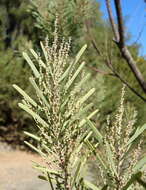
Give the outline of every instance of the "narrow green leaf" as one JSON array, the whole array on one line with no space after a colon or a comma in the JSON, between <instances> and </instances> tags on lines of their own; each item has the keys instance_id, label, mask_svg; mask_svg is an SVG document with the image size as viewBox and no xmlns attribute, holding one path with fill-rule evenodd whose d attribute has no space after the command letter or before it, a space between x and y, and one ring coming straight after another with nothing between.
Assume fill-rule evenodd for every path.
<instances>
[{"instance_id":1,"label":"narrow green leaf","mask_svg":"<svg viewBox=\"0 0 146 190\"><path fill-rule=\"evenodd\" d=\"M83 84L88 80L89 80L89 79L91 75L89 72L85 77L82 78L80 82L76 85L74 90L75 92L82 87Z\"/></svg>"},{"instance_id":2,"label":"narrow green leaf","mask_svg":"<svg viewBox=\"0 0 146 190\"><path fill-rule=\"evenodd\" d=\"M94 125L88 118L87 121L87 122L90 128L93 132L94 137L96 138L99 143L102 143L103 141L103 137L96 127Z\"/></svg>"},{"instance_id":3,"label":"narrow green leaf","mask_svg":"<svg viewBox=\"0 0 146 190\"><path fill-rule=\"evenodd\" d=\"M40 75L37 69L30 58L27 53L23 52L23 56L31 68L36 78L39 78Z\"/></svg>"},{"instance_id":4,"label":"narrow green leaf","mask_svg":"<svg viewBox=\"0 0 146 190\"><path fill-rule=\"evenodd\" d=\"M146 128L146 124L144 124L140 129L139 127L137 131L136 129L136 132L134 134L129 140L126 145L127 146L133 142L139 135L141 135Z\"/></svg>"},{"instance_id":5,"label":"narrow green leaf","mask_svg":"<svg viewBox=\"0 0 146 190\"><path fill-rule=\"evenodd\" d=\"M106 165L99 154L98 153L95 149L95 147L93 147L93 146L88 139L87 141L86 139L85 143L88 147L90 151L94 154L96 158L100 163L102 165L103 169L107 170L107 166Z\"/></svg>"},{"instance_id":6,"label":"narrow green leaf","mask_svg":"<svg viewBox=\"0 0 146 190\"><path fill-rule=\"evenodd\" d=\"M77 54L74 61L74 64L76 64L79 60L83 54L87 47L87 44L85 44L80 50Z\"/></svg>"},{"instance_id":7,"label":"narrow green leaf","mask_svg":"<svg viewBox=\"0 0 146 190\"><path fill-rule=\"evenodd\" d=\"M96 109L96 110L91 113L87 118L87 119L91 119L99 110ZM82 127L87 121L88 120L85 119L81 120L80 124L79 122L79 127Z\"/></svg>"},{"instance_id":8,"label":"narrow green leaf","mask_svg":"<svg viewBox=\"0 0 146 190\"><path fill-rule=\"evenodd\" d=\"M79 171L76 179L77 183L80 183L80 180L85 176L85 172L87 159L88 154L87 152L83 158L82 156L80 170Z\"/></svg>"},{"instance_id":9,"label":"narrow green leaf","mask_svg":"<svg viewBox=\"0 0 146 190\"><path fill-rule=\"evenodd\" d=\"M85 64L85 62L81 63L81 64L76 71L72 77L67 83L65 86L65 89L68 90L68 89L76 78L84 66Z\"/></svg>"},{"instance_id":10,"label":"narrow green leaf","mask_svg":"<svg viewBox=\"0 0 146 190\"><path fill-rule=\"evenodd\" d=\"M63 102L61 106L61 110L63 110L63 109L68 102L69 101L69 97L66 97L65 101Z\"/></svg>"},{"instance_id":11,"label":"narrow green leaf","mask_svg":"<svg viewBox=\"0 0 146 190\"><path fill-rule=\"evenodd\" d=\"M136 171L141 170L145 165L146 167L146 156L144 156L141 160L137 162L137 163L133 169L133 171Z\"/></svg>"},{"instance_id":12,"label":"narrow green leaf","mask_svg":"<svg viewBox=\"0 0 146 190\"><path fill-rule=\"evenodd\" d=\"M81 178L83 168L85 168L85 164L87 159L86 158L88 157L84 156L86 157L83 157L79 159L78 160L78 161L75 173L73 176L72 183L71 181L72 186L71 184L72 189L71 187L72 190L76 182L76 184L78 184Z\"/></svg>"},{"instance_id":13,"label":"narrow green leaf","mask_svg":"<svg viewBox=\"0 0 146 190\"><path fill-rule=\"evenodd\" d=\"M66 120L63 124L62 128L61 129L61 133L65 130L70 126L70 120Z\"/></svg>"},{"instance_id":14,"label":"narrow green leaf","mask_svg":"<svg viewBox=\"0 0 146 190\"><path fill-rule=\"evenodd\" d=\"M37 94L47 107L50 108L50 106L43 94L44 93L40 90L35 81L33 78L28 79L30 80L30 82L36 91Z\"/></svg>"},{"instance_id":15,"label":"narrow green leaf","mask_svg":"<svg viewBox=\"0 0 146 190\"><path fill-rule=\"evenodd\" d=\"M31 104L35 107L37 107L37 103L25 93L26 92L21 89L21 88L14 84L13 86L24 98L25 99Z\"/></svg>"},{"instance_id":16,"label":"narrow green leaf","mask_svg":"<svg viewBox=\"0 0 146 190\"><path fill-rule=\"evenodd\" d=\"M75 58L70 64L70 65L63 74L59 81L60 82L66 77L69 75L71 68L77 64L80 58L86 49L87 47L86 43L80 50L77 54Z\"/></svg>"},{"instance_id":17,"label":"narrow green leaf","mask_svg":"<svg viewBox=\"0 0 146 190\"><path fill-rule=\"evenodd\" d=\"M40 165L34 162L33 161L34 165L33 163L33 168L34 168L42 172L47 172L51 174L58 175L59 177L60 173L54 170L49 169L46 167Z\"/></svg>"},{"instance_id":18,"label":"narrow green leaf","mask_svg":"<svg viewBox=\"0 0 146 190\"><path fill-rule=\"evenodd\" d=\"M112 170L115 175L118 176L115 163L113 158L113 154L110 147L109 143L106 141L105 142L107 151L107 155L110 161L111 167Z\"/></svg>"},{"instance_id":19,"label":"narrow green leaf","mask_svg":"<svg viewBox=\"0 0 146 190\"><path fill-rule=\"evenodd\" d=\"M37 61L45 68L46 68L46 65L45 64L38 55L33 49L30 49L30 51Z\"/></svg>"},{"instance_id":20,"label":"narrow green leaf","mask_svg":"<svg viewBox=\"0 0 146 190\"><path fill-rule=\"evenodd\" d=\"M81 165L81 160L79 160L77 166L75 173L73 177L73 181L71 183L71 190L74 186L76 181L76 179L79 174L80 169Z\"/></svg>"},{"instance_id":21,"label":"narrow green leaf","mask_svg":"<svg viewBox=\"0 0 146 190\"><path fill-rule=\"evenodd\" d=\"M47 128L49 128L48 124L37 114L25 105L21 103L17 104L19 105L19 107L26 111L28 113L41 124L43 124L41 125Z\"/></svg>"},{"instance_id":22,"label":"narrow green leaf","mask_svg":"<svg viewBox=\"0 0 146 190\"><path fill-rule=\"evenodd\" d=\"M50 175L51 174L47 172L47 181L49 181L51 189L54 190L55 190L53 183L54 180L55 182L55 178L51 177Z\"/></svg>"},{"instance_id":23,"label":"narrow green leaf","mask_svg":"<svg viewBox=\"0 0 146 190\"><path fill-rule=\"evenodd\" d=\"M88 93L87 93L82 97L81 97L77 103L78 106L78 104L81 105L95 92L95 88L91 88L93 89L90 89Z\"/></svg>"},{"instance_id":24,"label":"narrow green leaf","mask_svg":"<svg viewBox=\"0 0 146 190\"><path fill-rule=\"evenodd\" d=\"M78 154L82 148L83 147L83 143L79 143L81 144L73 151L72 155ZM74 157L72 163L73 161L72 165L73 169L74 168L80 158L78 157L75 158Z\"/></svg>"},{"instance_id":25,"label":"narrow green leaf","mask_svg":"<svg viewBox=\"0 0 146 190\"><path fill-rule=\"evenodd\" d=\"M94 93L95 89L91 89L87 94L84 94L86 95L82 97L76 104L77 107L82 105L84 102L85 101ZM83 110L79 111L80 112L76 114L72 119L71 123L72 123L78 118L76 117L80 117L82 113L83 114L86 110L87 112L87 108L88 109L94 104L90 103L92 104L87 105L87 107L82 109ZM72 112L68 112L66 115L66 117L69 117L71 113ZM68 98L67 97L66 101L70 100ZM66 103L65 101L63 104L63 106L65 102Z\"/></svg>"},{"instance_id":26,"label":"narrow green leaf","mask_svg":"<svg viewBox=\"0 0 146 190\"><path fill-rule=\"evenodd\" d=\"M84 185L85 183L86 187L91 188L93 190L101 190L99 188L92 183L86 180L84 180Z\"/></svg>"},{"instance_id":27,"label":"narrow green leaf","mask_svg":"<svg viewBox=\"0 0 146 190\"><path fill-rule=\"evenodd\" d=\"M44 54L44 55L46 62L47 64L48 62L48 58L47 51L46 51L44 46L42 42L40 42L41 47ZM53 75L51 67L51 64L50 66L48 65L49 70L51 75Z\"/></svg>"},{"instance_id":28,"label":"narrow green leaf","mask_svg":"<svg viewBox=\"0 0 146 190\"><path fill-rule=\"evenodd\" d=\"M79 113L75 114L73 118L72 119L71 123L69 124L72 124L76 119L80 119L80 118L83 114L88 112L88 111L93 105L93 103L91 103L89 104L79 111Z\"/></svg>"},{"instance_id":29,"label":"narrow green leaf","mask_svg":"<svg viewBox=\"0 0 146 190\"><path fill-rule=\"evenodd\" d=\"M42 42L40 42L41 47L43 51L46 62L48 62L48 56L44 46Z\"/></svg>"},{"instance_id":30,"label":"narrow green leaf","mask_svg":"<svg viewBox=\"0 0 146 190\"><path fill-rule=\"evenodd\" d=\"M24 134L38 141L40 141L40 137L37 136L28 132L24 131Z\"/></svg>"},{"instance_id":31,"label":"narrow green leaf","mask_svg":"<svg viewBox=\"0 0 146 190\"><path fill-rule=\"evenodd\" d=\"M73 62L71 62L71 64L62 75L60 79L59 78L59 83L65 78L67 77L72 66Z\"/></svg>"},{"instance_id":32,"label":"narrow green leaf","mask_svg":"<svg viewBox=\"0 0 146 190\"><path fill-rule=\"evenodd\" d=\"M84 141L88 140L91 136L93 133L91 130L85 138Z\"/></svg>"},{"instance_id":33,"label":"narrow green leaf","mask_svg":"<svg viewBox=\"0 0 146 190\"><path fill-rule=\"evenodd\" d=\"M46 156L45 155L42 151L41 153L41 150L40 150L28 142L26 141L23 142L27 145L33 150L42 156Z\"/></svg>"},{"instance_id":34,"label":"narrow green leaf","mask_svg":"<svg viewBox=\"0 0 146 190\"><path fill-rule=\"evenodd\" d=\"M45 176L43 176L39 175L38 178L45 181L48 181Z\"/></svg>"}]
</instances>

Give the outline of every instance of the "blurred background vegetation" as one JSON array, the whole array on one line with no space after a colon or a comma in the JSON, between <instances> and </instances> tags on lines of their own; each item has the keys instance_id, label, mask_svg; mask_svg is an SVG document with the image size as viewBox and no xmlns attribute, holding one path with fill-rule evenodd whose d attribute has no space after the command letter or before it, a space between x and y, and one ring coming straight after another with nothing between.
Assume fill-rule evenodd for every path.
<instances>
[{"instance_id":1,"label":"blurred background vegetation","mask_svg":"<svg viewBox=\"0 0 146 190\"><path fill-rule=\"evenodd\" d=\"M28 79L31 74L30 70L22 57L22 52L32 47L40 53L39 42L44 40L47 35L50 40L52 36L54 28L54 21L57 13L58 16L59 28L59 35L66 38L71 37L72 41L71 56L75 55L82 45L87 44L88 48L83 58L86 62L86 72L90 72L92 76L89 84L86 84L85 88L91 87L91 84L97 88L96 94L92 100L94 104L100 111L97 125L101 128L103 127L106 121L107 115L115 113L114 112L119 99L120 91L122 84L119 80L112 75L108 74L110 72L104 61L104 57L110 55L115 68L123 78L127 80L140 94L144 95L132 73L120 54L112 39L112 32L109 23L102 18L102 13L100 10L100 4L95 0L42 0L36 0L32 1L28 0L0 0L0 68L1 72L0 77L0 140L5 141L14 145L22 145L24 139L27 140L22 131L26 130L31 132L36 130L33 122L29 116L18 108L17 104L20 98L17 92L12 88L12 84L16 84L33 96L33 92L28 82ZM146 120L145 114L146 112L146 107L142 100L134 94L127 88L126 102L131 105L135 107L138 113L137 125L143 124ZM146 60L138 55L139 46L138 44L134 44L129 47L145 78L146 76L146 70L145 68ZM91 35L103 56L99 56L96 51L91 42ZM97 69L103 72L96 72L95 68ZM128 33L127 40L131 37Z\"/></svg>"}]
</instances>

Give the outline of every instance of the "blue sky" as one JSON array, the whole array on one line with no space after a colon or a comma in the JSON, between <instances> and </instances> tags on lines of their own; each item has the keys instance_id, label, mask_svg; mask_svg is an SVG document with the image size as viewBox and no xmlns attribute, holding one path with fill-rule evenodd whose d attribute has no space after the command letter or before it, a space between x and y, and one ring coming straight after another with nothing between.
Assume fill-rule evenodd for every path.
<instances>
[{"instance_id":1,"label":"blue sky","mask_svg":"<svg viewBox=\"0 0 146 190\"><path fill-rule=\"evenodd\" d=\"M140 45L141 43L140 54L141 55L146 56L146 3L144 3L144 0L121 0L122 4L123 13L125 17L126 23L126 27L127 29L130 33L132 37L130 43L134 43L136 40ZM101 8L101 12L102 10L105 20L107 17L107 12L105 4L105 0L98 0L96 1L100 2ZM113 3L112 6L113 7L114 7ZM113 0L110 1L113 2Z\"/></svg>"}]
</instances>

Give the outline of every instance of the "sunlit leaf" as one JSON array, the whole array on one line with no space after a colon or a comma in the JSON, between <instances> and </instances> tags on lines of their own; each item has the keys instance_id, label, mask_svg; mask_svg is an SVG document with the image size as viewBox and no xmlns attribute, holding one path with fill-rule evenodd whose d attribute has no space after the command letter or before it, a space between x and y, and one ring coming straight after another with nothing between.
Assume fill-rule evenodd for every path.
<instances>
[{"instance_id":1,"label":"sunlit leaf","mask_svg":"<svg viewBox=\"0 0 146 190\"><path fill-rule=\"evenodd\" d=\"M43 94L44 93L40 90L35 81L33 78L29 78L30 82L36 91L37 94L47 107L49 108L50 106Z\"/></svg>"},{"instance_id":2,"label":"sunlit leaf","mask_svg":"<svg viewBox=\"0 0 146 190\"><path fill-rule=\"evenodd\" d=\"M86 180L84 180L84 184L87 185L85 186L93 190L102 190L100 189L92 183Z\"/></svg>"},{"instance_id":3,"label":"sunlit leaf","mask_svg":"<svg viewBox=\"0 0 146 190\"><path fill-rule=\"evenodd\" d=\"M90 142L89 140L86 140L85 143L88 147L90 151L94 154L97 160L97 162L101 162L100 163L106 171L107 169L107 167L102 158L101 155L99 155L95 148Z\"/></svg>"},{"instance_id":4,"label":"sunlit leaf","mask_svg":"<svg viewBox=\"0 0 146 190\"><path fill-rule=\"evenodd\" d=\"M106 141L105 141L107 153L107 155L109 159L111 167L112 170L115 175L118 176L116 168L116 166L113 156L113 154L110 147L109 143Z\"/></svg>"},{"instance_id":5,"label":"sunlit leaf","mask_svg":"<svg viewBox=\"0 0 146 190\"><path fill-rule=\"evenodd\" d=\"M33 150L42 156L45 156L45 154L40 150L30 143L26 141L23 142Z\"/></svg>"},{"instance_id":6,"label":"sunlit leaf","mask_svg":"<svg viewBox=\"0 0 146 190\"><path fill-rule=\"evenodd\" d=\"M145 123L142 127L138 128L134 134L129 140L127 143L127 146L133 142L138 136L139 138L139 134L140 136L146 128L146 124Z\"/></svg>"},{"instance_id":7,"label":"sunlit leaf","mask_svg":"<svg viewBox=\"0 0 146 190\"><path fill-rule=\"evenodd\" d=\"M25 93L26 92L21 89L21 88L14 84L13 86L24 98L25 99L31 104L35 107L37 107L37 103Z\"/></svg>"},{"instance_id":8,"label":"sunlit leaf","mask_svg":"<svg viewBox=\"0 0 146 190\"><path fill-rule=\"evenodd\" d=\"M40 141L40 137L37 136L28 132L24 131L24 134L38 141Z\"/></svg>"},{"instance_id":9,"label":"sunlit leaf","mask_svg":"<svg viewBox=\"0 0 146 190\"><path fill-rule=\"evenodd\" d=\"M87 115L87 119L90 119L96 114L98 113L96 112L100 111L96 109L96 110L92 112L88 117ZM80 123L79 122L79 127L81 127L88 121L86 119L82 119Z\"/></svg>"},{"instance_id":10,"label":"sunlit leaf","mask_svg":"<svg viewBox=\"0 0 146 190\"><path fill-rule=\"evenodd\" d=\"M137 171L143 168L144 167L145 169L146 165L146 156L145 156L139 161L138 162L133 169L135 171Z\"/></svg>"},{"instance_id":11,"label":"sunlit leaf","mask_svg":"<svg viewBox=\"0 0 146 190\"><path fill-rule=\"evenodd\" d=\"M59 171L54 170L47 168L49 167L42 166L37 163L33 161L33 168L34 168L42 172L47 172L51 174L54 174L61 177Z\"/></svg>"},{"instance_id":12,"label":"sunlit leaf","mask_svg":"<svg viewBox=\"0 0 146 190\"><path fill-rule=\"evenodd\" d=\"M19 105L19 107L26 111L28 113L41 124L46 128L49 128L48 124L37 114L28 107L25 105L21 103L17 104Z\"/></svg>"},{"instance_id":13,"label":"sunlit leaf","mask_svg":"<svg viewBox=\"0 0 146 190\"><path fill-rule=\"evenodd\" d=\"M35 58L39 63L40 64L45 68L46 68L46 65L45 64L38 55L33 49L30 49L30 51Z\"/></svg>"},{"instance_id":14,"label":"sunlit leaf","mask_svg":"<svg viewBox=\"0 0 146 190\"><path fill-rule=\"evenodd\" d=\"M68 90L68 89L72 84L78 75L81 71L85 64L85 62L83 62L76 71L72 77L67 83L65 86L65 89Z\"/></svg>"},{"instance_id":15,"label":"sunlit leaf","mask_svg":"<svg viewBox=\"0 0 146 190\"><path fill-rule=\"evenodd\" d=\"M78 106L78 104L81 105L95 92L95 88L90 89L83 97L81 97L77 103Z\"/></svg>"},{"instance_id":16,"label":"sunlit leaf","mask_svg":"<svg viewBox=\"0 0 146 190\"><path fill-rule=\"evenodd\" d=\"M70 65L63 74L59 81L60 82L66 77L69 75L71 68L77 64L80 58L86 49L87 47L87 45L84 45L81 49L77 54L75 58L70 64Z\"/></svg>"},{"instance_id":17,"label":"sunlit leaf","mask_svg":"<svg viewBox=\"0 0 146 190\"><path fill-rule=\"evenodd\" d=\"M103 141L103 137L96 127L94 125L88 118L87 121L87 122L90 128L93 132L94 137L96 138L99 143L102 143Z\"/></svg>"},{"instance_id":18,"label":"sunlit leaf","mask_svg":"<svg viewBox=\"0 0 146 190\"><path fill-rule=\"evenodd\" d=\"M30 58L27 53L23 52L23 56L31 68L36 78L39 78L40 74L35 66Z\"/></svg>"}]
</instances>

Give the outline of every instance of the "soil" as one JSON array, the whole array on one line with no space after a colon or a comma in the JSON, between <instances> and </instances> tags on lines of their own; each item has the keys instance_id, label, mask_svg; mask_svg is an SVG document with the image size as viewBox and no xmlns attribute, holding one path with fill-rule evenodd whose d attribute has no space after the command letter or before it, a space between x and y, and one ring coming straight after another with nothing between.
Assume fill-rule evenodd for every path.
<instances>
[{"instance_id":1,"label":"soil","mask_svg":"<svg viewBox=\"0 0 146 190\"><path fill-rule=\"evenodd\" d=\"M0 190L51 190L48 183L45 181L38 178L37 176L41 174L36 170L32 167L32 161L33 161L40 164L42 163L42 159L38 155L28 152L14 149L6 144L0 142ZM90 175L87 175L86 179L92 182L94 178L94 174L95 166L93 170L94 171L90 171Z\"/></svg>"},{"instance_id":2,"label":"soil","mask_svg":"<svg viewBox=\"0 0 146 190\"><path fill-rule=\"evenodd\" d=\"M0 143L0 190L48 190L50 189L48 183L37 178L37 177L40 173L34 169L32 167L32 161L34 161L38 163L41 163L42 161L40 157L34 154L22 151L17 150L13 150L12 148L5 144Z\"/></svg>"}]
</instances>

